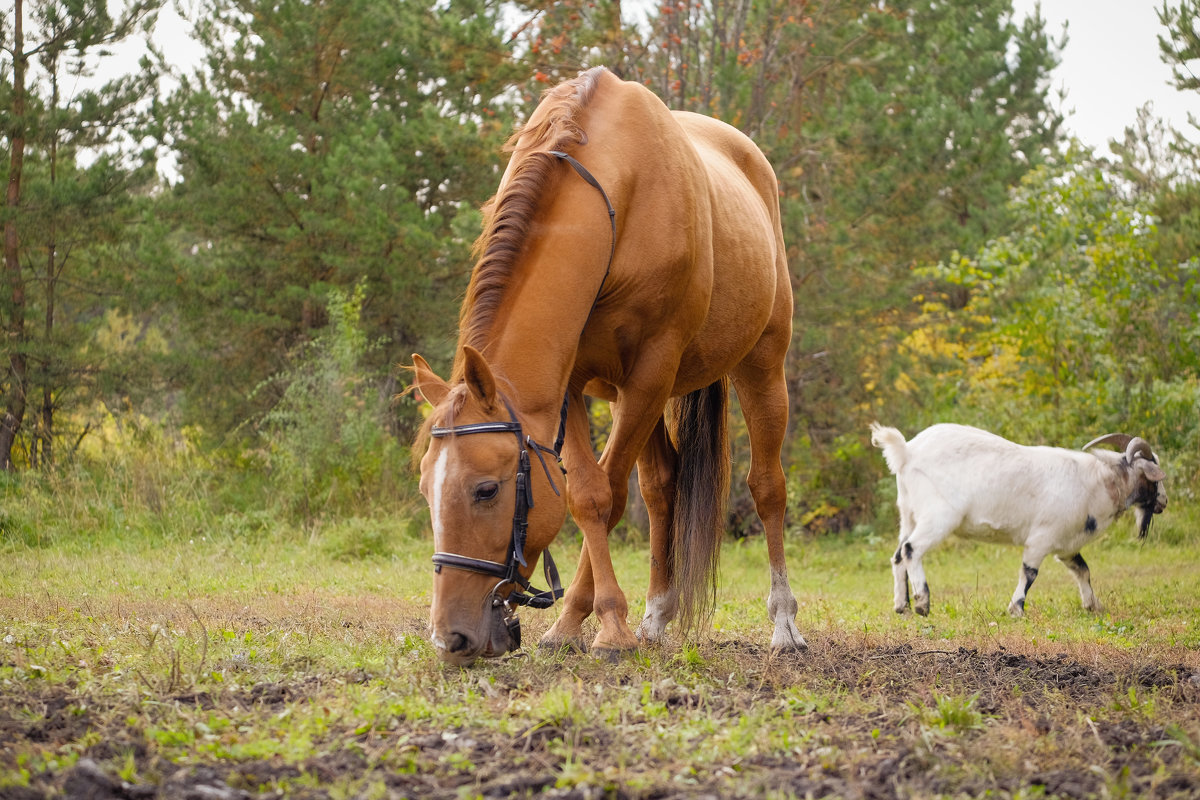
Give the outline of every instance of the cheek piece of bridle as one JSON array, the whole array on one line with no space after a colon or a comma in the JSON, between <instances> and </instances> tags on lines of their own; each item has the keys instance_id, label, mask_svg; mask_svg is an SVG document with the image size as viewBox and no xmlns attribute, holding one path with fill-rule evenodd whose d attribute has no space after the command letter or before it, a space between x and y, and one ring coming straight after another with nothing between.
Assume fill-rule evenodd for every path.
<instances>
[{"instance_id":1,"label":"cheek piece of bridle","mask_svg":"<svg viewBox=\"0 0 1200 800\"><path fill-rule=\"evenodd\" d=\"M520 646L520 625L515 613L517 605L541 609L550 607L564 593L556 566L547 548L542 555L544 574L550 589L537 592L521 574L519 568L528 566L525 554L529 509L534 507L531 482L530 449L537 456L555 494L561 496L543 454L552 454L561 468L561 450L565 435L569 395L564 395L558 432L553 448L547 448L523 433L523 428L507 399L502 398L511 421L478 423L449 427L433 426L429 435L435 438L486 433L511 433L517 438L519 449L518 470L515 477L516 497L510 545L505 563L438 551L432 557L436 573L447 567L493 576L500 580L487 595L493 608L504 607L505 623L516 648ZM607 279L615 252L616 229L615 210L606 192L593 175L573 157L561 151L547 151L549 155L567 163L590 185L597 189L604 199L610 221L611 241L608 264L592 305L594 309ZM516 587L505 598L498 595L501 589L510 584Z\"/></svg>"}]
</instances>

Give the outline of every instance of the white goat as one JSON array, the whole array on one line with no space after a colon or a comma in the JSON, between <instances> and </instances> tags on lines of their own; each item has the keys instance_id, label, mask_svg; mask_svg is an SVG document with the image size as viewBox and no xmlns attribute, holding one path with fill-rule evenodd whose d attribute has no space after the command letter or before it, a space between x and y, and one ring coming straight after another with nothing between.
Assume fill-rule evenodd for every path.
<instances>
[{"instance_id":1,"label":"white goat","mask_svg":"<svg viewBox=\"0 0 1200 800\"><path fill-rule=\"evenodd\" d=\"M1144 440L1124 434L1109 434L1092 441L1079 452L1060 448L1021 446L978 428L951 424L932 425L907 443L898 429L871 424L872 443L883 451L888 467L897 477L900 540L893 561L895 612L905 613L909 604L908 587L911 579L914 610L923 616L929 613L930 595L922 564L923 554L952 534L975 540L1009 542L1023 546L1022 567L1008 613L1023 616L1025 597L1045 556L1052 554L1073 573L1085 610L1102 610L1091 588L1089 569L1079 551L1132 505L1135 510L1140 537L1146 534L1154 514L1163 512L1167 499L1158 460ZM1084 452L1101 443L1124 449L1121 453L1106 450Z\"/></svg>"}]
</instances>

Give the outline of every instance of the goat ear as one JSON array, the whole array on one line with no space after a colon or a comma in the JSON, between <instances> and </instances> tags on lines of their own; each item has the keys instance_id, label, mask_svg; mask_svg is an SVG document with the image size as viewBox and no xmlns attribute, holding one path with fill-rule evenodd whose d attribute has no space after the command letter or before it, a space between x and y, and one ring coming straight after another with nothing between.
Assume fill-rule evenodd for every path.
<instances>
[{"instance_id":1,"label":"goat ear","mask_svg":"<svg viewBox=\"0 0 1200 800\"><path fill-rule=\"evenodd\" d=\"M420 355L415 354L412 356L414 377L413 388L416 388L425 399L435 406L440 404L449 393L450 387L445 381L435 374L430 366Z\"/></svg>"},{"instance_id":2,"label":"goat ear","mask_svg":"<svg viewBox=\"0 0 1200 800\"><path fill-rule=\"evenodd\" d=\"M481 352L466 344L463 348L465 382L474 396L489 410L494 407L497 394L496 383L492 372Z\"/></svg>"},{"instance_id":3,"label":"goat ear","mask_svg":"<svg viewBox=\"0 0 1200 800\"><path fill-rule=\"evenodd\" d=\"M1142 472L1148 480L1156 482L1164 480L1166 476L1164 472L1159 465L1146 458L1139 459L1139 465Z\"/></svg>"}]
</instances>

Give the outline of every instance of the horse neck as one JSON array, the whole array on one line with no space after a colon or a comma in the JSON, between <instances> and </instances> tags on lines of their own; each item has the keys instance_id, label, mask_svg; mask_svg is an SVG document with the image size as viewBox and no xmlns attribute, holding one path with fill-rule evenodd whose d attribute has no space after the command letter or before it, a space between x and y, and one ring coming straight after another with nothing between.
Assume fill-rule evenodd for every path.
<instances>
[{"instance_id":1,"label":"horse neck","mask_svg":"<svg viewBox=\"0 0 1200 800\"><path fill-rule=\"evenodd\" d=\"M544 238L533 244L520 265L482 350L495 374L508 384L518 411L529 419L538 435L552 439L557 430L562 403L578 355L580 339L605 276L610 248L610 231L582 231L579 226L557 226L549 222L545 229L573 232Z\"/></svg>"}]
</instances>

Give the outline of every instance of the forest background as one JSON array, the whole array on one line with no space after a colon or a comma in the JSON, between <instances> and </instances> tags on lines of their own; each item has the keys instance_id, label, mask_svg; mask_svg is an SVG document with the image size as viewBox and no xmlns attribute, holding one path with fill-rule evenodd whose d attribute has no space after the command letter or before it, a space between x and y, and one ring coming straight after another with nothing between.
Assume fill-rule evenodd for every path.
<instances>
[{"instance_id":1,"label":"forest background","mask_svg":"<svg viewBox=\"0 0 1200 800\"><path fill-rule=\"evenodd\" d=\"M129 505L108 515L114 528L187 514L234 534L299 528L316 535L336 520L372 520L419 531L424 524L407 446L422 417L399 366L417 351L448 372L482 204L495 189L505 159L500 147L547 87L599 63L652 89L670 106L715 115L751 135L776 167L797 311L788 368L792 421L786 447L792 531L846 532L890 510L895 488L866 434L873 419L913 433L938 420L975 424L1024 443L1077 447L1102 432L1123 431L1148 438L1168 466L1173 501L1193 499L1200 472L1200 146L1144 111L1107 153L1094 152L1067 137L1049 78L1064 45L1037 15L1015 18L1009 1L683 0L654 3L341 0L201 0L192 15L204 62L185 75L154 50L137 71L100 85L86 84L119 42L148 37L163 0L17 0L0 20L0 171L5 181L3 286L0 290L0 477L7 497L46 498L102 483ZM1191 68L1200 56L1200 1L1162 5L1162 53L1181 92L1200 91ZM32 504L7 502L0 509L0 537L34 543L57 535ZM754 526L745 485L735 485L730 528L742 535ZM593 407L600 447L606 411ZM740 466L748 454L736 420Z\"/></svg>"}]
</instances>

